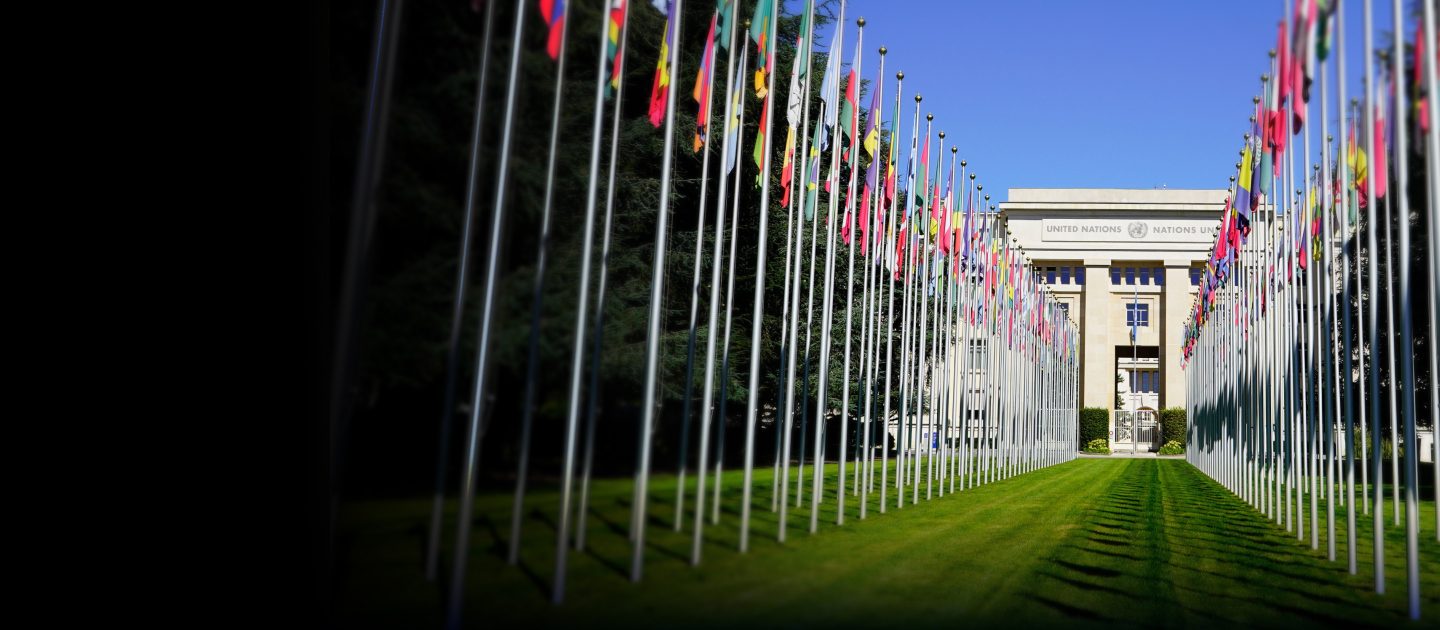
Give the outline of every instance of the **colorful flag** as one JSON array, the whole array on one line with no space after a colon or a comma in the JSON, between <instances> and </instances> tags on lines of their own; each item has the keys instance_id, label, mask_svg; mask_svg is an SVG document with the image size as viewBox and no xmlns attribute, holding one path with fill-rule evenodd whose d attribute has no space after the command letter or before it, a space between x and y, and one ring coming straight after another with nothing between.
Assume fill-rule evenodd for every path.
<instances>
[{"instance_id":1,"label":"colorful flag","mask_svg":"<svg viewBox=\"0 0 1440 630\"><path fill-rule=\"evenodd\" d=\"M729 51L729 44L731 37L731 29L734 16L733 11L735 4L733 0L716 0L716 5L715 16L717 36L716 44L723 50Z\"/></svg>"},{"instance_id":2,"label":"colorful flag","mask_svg":"<svg viewBox=\"0 0 1440 630\"><path fill-rule=\"evenodd\" d=\"M1291 90L1304 104L1310 101L1310 89L1313 79L1315 47L1316 11L1315 0L1296 0L1294 14L1296 28L1292 38L1291 59L1292 67L1290 79L1293 83ZM1305 107L1292 98L1293 133L1298 135L1305 123Z\"/></svg>"},{"instance_id":3,"label":"colorful flag","mask_svg":"<svg viewBox=\"0 0 1440 630\"><path fill-rule=\"evenodd\" d=\"M547 43L547 51L552 60L558 59L562 40L565 30L564 26L567 7L566 0L539 0L539 7L542 17L549 27Z\"/></svg>"},{"instance_id":4,"label":"colorful flag","mask_svg":"<svg viewBox=\"0 0 1440 630\"><path fill-rule=\"evenodd\" d=\"M1349 221L1352 225L1356 222L1359 208L1367 206L1367 194L1368 190L1366 154L1356 141L1356 122L1352 118L1348 133L1346 159L1351 178L1350 187L1353 192L1350 196Z\"/></svg>"},{"instance_id":5,"label":"colorful flag","mask_svg":"<svg viewBox=\"0 0 1440 630\"><path fill-rule=\"evenodd\" d=\"M1388 135L1389 127L1388 122L1390 107L1389 95L1382 92L1378 102L1375 106L1374 126L1373 128L1375 153L1371 158L1373 162L1376 193L1377 198L1384 198L1388 190ZM1388 72L1386 77L1382 77L1381 86L1387 85ZM1386 70L1382 68L1382 74Z\"/></svg>"},{"instance_id":6,"label":"colorful flag","mask_svg":"<svg viewBox=\"0 0 1440 630\"><path fill-rule=\"evenodd\" d=\"M726 123L726 146L728 150L725 171L728 175L733 171L738 161L739 146L740 114L743 107L743 101L741 97L745 90L742 83L743 73L746 66L748 51L747 47L742 46L739 63L735 66L733 82L733 92L730 96L730 116Z\"/></svg>"},{"instance_id":7,"label":"colorful flag","mask_svg":"<svg viewBox=\"0 0 1440 630\"><path fill-rule=\"evenodd\" d=\"M652 125L658 128L662 125L665 117L671 80L669 62L670 56L675 34L678 29L678 20L675 14L675 4L672 0L668 5L665 33L659 53L649 106L649 117Z\"/></svg>"},{"instance_id":8,"label":"colorful flag","mask_svg":"<svg viewBox=\"0 0 1440 630\"><path fill-rule=\"evenodd\" d=\"M1251 214L1251 195L1250 191L1253 168L1253 140L1258 134L1258 130L1252 122L1252 134L1247 140L1241 156L1241 166L1237 181L1237 190L1234 207L1238 213L1242 226L1248 226Z\"/></svg>"},{"instance_id":9,"label":"colorful flag","mask_svg":"<svg viewBox=\"0 0 1440 630\"><path fill-rule=\"evenodd\" d=\"M757 45L757 65L754 76L754 89L757 98L765 98L768 93L768 77L773 71L774 56L772 51L768 49L773 26L772 5L771 0L759 0L751 24L750 37Z\"/></svg>"},{"instance_id":10,"label":"colorful flag","mask_svg":"<svg viewBox=\"0 0 1440 630\"><path fill-rule=\"evenodd\" d=\"M698 71L694 87L692 91L692 97L699 105L696 120L696 129L692 152L697 152L704 146L708 132L709 111L713 81L712 76L715 48L715 39L717 23L720 18L718 12L712 19L702 56L701 66Z\"/></svg>"},{"instance_id":11,"label":"colorful flag","mask_svg":"<svg viewBox=\"0 0 1440 630\"><path fill-rule=\"evenodd\" d=\"M847 163L855 159L854 142L855 131L853 127L857 120L856 115L857 109L856 105L857 95L856 91L858 82L856 74L852 67L848 75L846 90L841 108L840 123L842 127L843 137L851 139L851 147L845 153Z\"/></svg>"},{"instance_id":12,"label":"colorful flag","mask_svg":"<svg viewBox=\"0 0 1440 630\"><path fill-rule=\"evenodd\" d=\"M607 60L605 67L606 76L605 89L605 99L611 99L619 87L622 59L619 54L620 40L620 33L624 25L627 12L627 0L610 0L609 9L606 52Z\"/></svg>"},{"instance_id":13,"label":"colorful flag","mask_svg":"<svg viewBox=\"0 0 1440 630\"><path fill-rule=\"evenodd\" d=\"M840 41L841 29L837 28L832 34L832 38L828 48L826 67L823 75L820 90L824 114L824 128L819 132L820 146L821 151L829 149L830 141L830 130L835 127L838 108L836 101L839 97L837 80L838 82L839 61L835 52Z\"/></svg>"}]
</instances>

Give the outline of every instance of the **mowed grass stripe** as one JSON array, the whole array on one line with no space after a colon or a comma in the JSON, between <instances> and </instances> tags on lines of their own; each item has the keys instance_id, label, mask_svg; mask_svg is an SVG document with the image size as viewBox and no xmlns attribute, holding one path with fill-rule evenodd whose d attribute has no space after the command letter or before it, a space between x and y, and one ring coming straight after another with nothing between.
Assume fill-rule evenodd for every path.
<instances>
[{"instance_id":1,"label":"mowed grass stripe","mask_svg":"<svg viewBox=\"0 0 1440 630\"><path fill-rule=\"evenodd\" d=\"M702 566L689 567L693 494L687 501L684 533L673 532L675 478L657 478L652 488L644 582L628 582L630 480L606 480L595 483L587 553L572 555L568 603L558 608L547 603L553 557L556 493L538 488L528 502L520 568L504 564L510 497L505 493L479 497L465 618L476 627L551 626L702 627L851 627L884 625L998 627L1022 624L1089 628L1120 623L1153 626L1305 626L1390 627L1402 620L1403 532L1388 531L1393 595L1383 598L1368 592L1367 547L1362 550L1362 576L1346 576L1343 563L1329 563L1182 460L1078 460L927 501L896 507L893 484L887 491L887 514L878 514L878 492L870 496L867 521L858 520L858 497L846 496L846 525L835 527L835 466L829 466L818 535L808 534L809 505L796 511L791 497L789 542L775 542L776 515L770 513L771 469L757 470L751 554L737 554L740 473L726 473L721 525L707 526ZM420 574L427 501L366 502L345 507L349 559L339 615L350 627L435 627L440 622L442 584L426 583ZM1428 582L1434 583L1440 550L1431 534L1421 547ZM1440 594L1427 583L1427 610Z\"/></svg>"}]
</instances>

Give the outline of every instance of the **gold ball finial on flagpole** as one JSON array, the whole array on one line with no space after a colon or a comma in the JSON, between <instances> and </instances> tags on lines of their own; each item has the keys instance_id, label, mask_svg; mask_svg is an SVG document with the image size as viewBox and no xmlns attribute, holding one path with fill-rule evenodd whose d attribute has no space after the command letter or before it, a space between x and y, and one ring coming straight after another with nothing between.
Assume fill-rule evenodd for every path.
<instances>
[{"instance_id":1,"label":"gold ball finial on flagpole","mask_svg":"<svg viewBox=\"0 0 1440 630\"><path fill-rule=\"evenodd\" d=\"M902 70L901 72L897 72L896 76L897 80L903 80L904 78L904 74Z\"/></svg>"},{"instance_id":2,"label":"gold ball finial on flagpole","mask_svg":"<svg viewBox=\"0 0 1440 630\"><path fill-rule=\"evenodd\" d=\"M1253 104L1257 104L1260 102L1260 98L1257 96L1252 96L1252 102ZM1252 119L1253 121L1253 116Z\"/></svg>"},{"instance_id":3,"label":"gold ball finial on flagpole","mask_svg":"<svg viewBox=\"0 0 1440 630\"><path fill-rule=\"evenodd\" d=\"M916 94L915 99L916 103L920 103L922 101L922 97L920 94Z\"/></svg>"},{"instance_id":4,"label":"gold ball finial on flagpole","mask_svg":"<svg viewBox=\"0 0 1440 630\"><path fill-rule=\"evenodd\" d=\"M745 27L748 29L751 25L751 20L747 19L745 22Z\"/></svg>"},{"instance_id":5,"label":"gold ball finial on flagpole","mask_svg":"<svg viewBox=\"0 0 1440 630\"><path fill-rule=\"evenodd\" d=\"M1263 84L1264 83L1268 83L1268 82L1270 78L1268 74L1262 74L1261 79Z\"/></svg>"},{"instance_id":6,"label":"gold ball finial on flagpole","mask_svg":"<svg viewBox=\"0 0 1440 630\"><path fill-rule=\"evenodd\" d=\"M1351 106L1353 107L1358 106L1358 99L1352 97L1351 102Z\"/></svg>"},{"instance_id":7,"label":"gold ball finial on flagpole","mask_svg":"<svg viewBox=\"0 0 1440 630\"><path fill-rule=\"evenodd\" d=\"M967 164L966 160L961 160L961 166L963 167L967 165ZM972 175L972 180L973 178L973 173Z\"/></svg>"},{"instance_id":8,"label":"gold ball finial on flagpole","mask_svg":"<svg viewBox=\"0 0 1440 630\"><path fill-rule=\"evenodd\" d=\"M976 176L973 172L972 174L971 172L970 177L973 181L974 180ZM964 163L962 160L962 165L963 167Z\"/></svg>"},{"instance_id":9,"label":"gold ball finial on flagpole","mask_svg":"<svg viewBox=\"0 0 1440 630\"><path fill-rule=\"evenodd\" d=\"M945 136L946 135L944 131L940 131L938 135L939 135L939 138L943 140ZM928 120L928 115L927 118Z\"/></svg>"},{"instance_id":10,"label":"gold ball finial on flagpole","mask_svg":"<svg viewBox=\"0 0 1440 630\"><path fill-rule=\"evenodd\" d=\"M1333 136L1329 134L1326 135L1327 142L1333 142Z\"/></svg>"},{"instance_id":11,"label":"gold ball finial on flagpole","mask_svg":"<svg viewBox=\"0 0 1440 630\"><path fill-rule=\"evenodd\" d=\"M933 121L933 114L929 113L928 112L926 117L927 121ZM917 95L917 102L919 100Z\"/></svg>"},{"instance_id":12,"label":"gold ball finial on flagpole","mask_svg":"<svg viewBox=\"0 0 1440 630\"><path fill-rule=\"evenodd\" d=\"M982 191L983 191L983 184L977 184L977 190ZM974 178L974 174L972 174L971 177ZM988 194L985 198L988 200Z\"/></svg>"},{"instance_id":13,"label":"gold ball finial on flagpole","mask_svg":"<svg viewBox=\"0 0 1440 630\"><path fill-rule=\"evenodd\" d=\"M1268 52L1269 57L1273 59L1276 57L1277 53L1275 49L1270 49Z\"/></svg>"},{"instance_id":14,"label":"gold ball finial on flagpole","mask_svg":"<svg viewBox=\"0 0 1440 630\"><path fill-rule=\"evenodd\" d=\"M864 17L859 17L856 22L857 26L858 26L862 28L866 25L866 21Z\"/></svg>"},{"instance_id":15,"label":"gold ball finial on flagpole","mask_svg":"<svg viewBox=\"0 0 1440 630\"><path fill-rule=\"evenodd\" d=\"M884 56L887 52L887 48L886 47L882 45L879 50L879 54Z\"/></svg>"}]
</instances>

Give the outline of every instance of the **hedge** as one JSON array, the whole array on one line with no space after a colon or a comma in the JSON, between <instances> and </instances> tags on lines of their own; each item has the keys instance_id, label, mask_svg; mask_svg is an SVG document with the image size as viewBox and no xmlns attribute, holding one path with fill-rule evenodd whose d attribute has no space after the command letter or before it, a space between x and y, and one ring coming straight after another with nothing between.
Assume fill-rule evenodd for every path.
<instances>
[{"instance_id":1,"label":"hedge","mask_svg":"<svg viewBox=\"0 0 1440 630\"><path fill-rule=\"evenodd\" d=\"M1159 420L1162 431L1162 439L1167 442L1173 441L1178 442L1182 450L1186 444L1186 412L1184 408L1172 407L1161 411Z\"/></svg>"},{"instance_id":2,"label":"hedge","mask_svg":"<svg viewBox=\"0 0 1440 630\"><path fill-rule=\"evenodd\" d=\"M1110 411L1104 408L1082 408L1079 413L1079 442L1077 446L1082 447L1097 439L1108 440L1109 436L1109 423Z\"/></svg>"}]
</instances>

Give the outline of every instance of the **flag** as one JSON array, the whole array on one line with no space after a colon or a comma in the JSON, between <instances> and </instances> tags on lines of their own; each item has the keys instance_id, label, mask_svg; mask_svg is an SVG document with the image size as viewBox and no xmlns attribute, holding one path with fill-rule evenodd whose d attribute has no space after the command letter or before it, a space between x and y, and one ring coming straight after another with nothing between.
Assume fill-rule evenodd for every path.
<instances>
[{"instance_id":1,"label":"flag","mask_svg":"<svg viewBox=\"0 0 1440 630\"><path fill-rule=\"evenodd\" d=\"M781 176L781 185L784 190L780 205L789 206L795 166L794 155L796 144L796 128L791 125L788 130Z\"/></svg>"},{"instance_id":2,"label":"flag","mask_svg":"<svg viewBox=\"0 0 1440 630\"><path fill-rule=\"evenodd\" d=\"M696 118L696 129L692 152L698 152L705 144L708 131L709 112L713 82L712 78L715 47L715 38L717 23L720 18L718 13L712 20L702 55L701 65L698 71L691 97L700 105Z\"/></svg>"},{"instance_id":3,"label":"flag","mask_svg":"<svg viewBox=\"0 0 1440 630\"><path fill-rule=\"evenodd\" d=\"M717 38L716 43L723 50L729 51L729 44L731 37L731 33L733 18L734 0L716 0L715 20L716 24Z\"/></svg>"},{"instance_id":4,"label":"flag","mask_svg":"<svg viewBox=\"0 0 1440 630\"><path fill-rule=\"evenodd\" d=\"M816 121L815 129L809 149L808 162L810 166L810 172L806 182L807 191L804 201L805 220L809 221L814 219L814 210L818 197L818 187L820 180L820 168L819 149L818 145L824 125L821 121Z\"/></svg>"},{"instance_id":5,"label":"flag","mask_svg":"<svg viewBox=\"0 0 1440 630\"><path fill-rule=\"evenodd\" d=\"M1234 206L1238 214L1242 226L1249 227L1251 212L1251 195L1250 191L1253 168L1253 141L1258 135L1258 128L1252 123L1251 133L1242 152L1240 172L1237 178L1237 189Z\"/></svg>"},{"instance_id":6,"label":"flag","mask_svg":"<svg viewBox=\"0 0 1440 630\"><path fill-rule=\"evenodd\" d=\"M660 127L665 117L671 78L671 70L668 65L675 34L678 29L678 20L675 14L675 6L673 0L668 4L665 34L659 53L649 106L649 117L653 126Z\"/></svg>"},{"instance_id":7,"label":"flag","mask_svg":"<svg viewBox=\"0 0 1440 630\"><path fill-rule=\"evenodd\" d=\"M1334 41L1334 30L1335 16L1337 7L1333 0L1316 0L1317 9L1316 14L1317 23L1315 33L1316 38L1315 47L1316 60L1321 61L1326 61Z\"/></svg>"},{"instance_id":8,"label":"flag","mask_svg":"<svg viewBox=\"0 0 1440 630\"><path fill-rule=\"evenodd\" d=\"M1413 145L1423 152L1425 145L1425 136L1428 132L1430 123L1428 110L1429 106L1427 93L1424 87L1425 83L1422 76L1423 60L1426 53L1426 45L1422 25L1423 20L1416 20L1416 26L1414 50L1412 108L1416 123L1413 127L1416 135Z\"/></svg>"},{"instance_id":9,"label":"flag","mask_svg":"<svg viewBox=\"0 0 1440 630\"><path fill-rule=\"evenodd\" d=\"M739 120L743 105L742 95L745 91L742 82L743 73L746 66L748 51L747 47L741 46L740 62L735 66L733 82L733 92L730 96L730 117L726 122L726 145L729 153L727 158L725 170L727 174L733 172L738 161L740 124Z\"/></svg>"},{"instance_id":10,"label":"flag","mask_svg":"<svg viewBox=\"0 0 1440 630\"><path fill-rule=\"evenodd\" d=\"M890 152L886 168L886 189L885 194L893 209L894 200L897 186L897 179L898 151L897 142L898 124L900 111L899 107L900 101L899 86L897 83L897 95L891 119L890 140Z\"/></svg>"},{"instance_id":11,"label":"flag","mask_svg":"<svg viewBox=\"0 0 1440 630\"><path fill-rule=\"evenodd\" d=\"M1388 188L1388 134L1389 102L1388 95L1382 93L1375 107L1374 125L1373 129L1375 154L1370 156L1373 162L1376 193L1377 198L1382 198L1386 195ZM1386 85L1386 81L1382 78L1381 85Z\"/></svg>"},{"instance_id":12,"label":"flag","mask_svg":"<svg viewBox=\"0 0 1440 630\"><path fill-rule=\"evenodd\" d=\"M764 156L764 147L765 139L768 133L768 111L769 107L761 107L761 112L760 121L757 130L757 136L754 150L752 156L757 166L756 187L761 186L768 173L765 172L763 160ZM782 206L786 203L782 201ZM788 187L786 193L788 196Z\"/></svg>"},{"instance_id":13,"label":"flag","mask_svg":"<svg viewBox=\"0 0 1440 630\"><path fill-rule=\"evenodd\" d=\"M856 158L854 148L855 132L853 128L857 120L856 116L857 86L858 82L856 74L852 67L847 78L847 86L841 111L840 120L843 135L851 140L851 148L845 152L847 164ZM857 62L859 52L857 49Z\"/></svg>"},{"instance_id":14,"label":"flag","mask_svg":"<svg viewBox=\"0 0 1440 630\"><path fill-rule=\"evenodd\" d=\"M864 186L861 197L861 228L866 234L866 242L870 237L868 216L869 208L869 198L872 193L878 190L879 173L882 167L877 157L879 131L877 126L879 116L878 109L879 89L872 90L872 98L867 119L863 145L870 160L864 175ZM862 241L862 255L864 255L869 243Z\"/></svg>"},{"instance_id":15,"label":"flag","mask_svg":"<svg viewBox=\"0 0 1440 630\"><path fill-rule=\"evenodd\" d=\"M1271 149L1273 164L1271 169L1274 177L1280 177L1281 157L1285 150L1287 138L1288 120L1285 109L1285 99L1290 90L1289 70L1289 55L1286 47L1287 33L1285 22L1281 21L1278 28L1277 45L1278 57L1274 65L1275 71L1267 89L1266 134L1267 143Z\"/></svg>"},{"instance_id":16,"label":"flag","mask_svg":"<svg viewBox=\"0 0 1440 630\"><path fill-rule=\"evenodd\" d=\"M768 77L773 71L774 56L773 51L769 50L771 33L773 26L772 5L770 0L759 0L751 24L750 37L757 45L757 65L754 76L754 89L757 98L765 98L768 93Z\"/></svg>"},{"instance_id":17,"label":"flag","mask_svg":"<svg viewBox=\"0 0 1440 630\"><path fill-rule=\"evenodd\" d=\"M1367 203L1368 184L1367 179L1367 161L1365 152L1356 141L1356 121L1352 118L1348 133L1346 160L1351 177L1350 188L1355 192L1351 195L1349 213L1349 221L1352 225L1356 222L1358 214L1358 208L1366 207Z\"/></svg>"},{"instance_id":18,"label":"flag","mask_svg":"<svg viewBox=\"0 0 1440 630\"><path fill-rule=\"evenodd\" d=\"M619 87L622 60L619 53L620 41L620 32L625 22L627 7L626 0L610 0L609 19L606 50L607 60L605 67L606 76L605 89L605 98L610 100Z\"/></svg>"},{"instance_id":19,"label":"flag","mask_svg":"<svg viewBox=\"0 0 1440 630\"><path fill-rule=\"evenodd\" d=\"M787 123L791 128L798 128L801 123L801 116L806 80L806 70L804 62L809 53L806 37L809 33L808 11L803 16L795 47L796 53L792 66L791 79L786 111Z\"/></svg>"},{"instance_id":20,"label":"flag","mask_svg":"<svg viewBox=\"0 0 1440 630\"><path fill-rule=\"evenodd\" d=\"M923 150L919 157L919 180L916 179L916 173L912 162L910 179L911 189L907 192L915 198L915 204L923 210L925 203L925 193L927 189L927 183L925 180L928 174L929 158L928 160L929 139L928 134L925 141Z\"/></svg>"},{"instance_id":21,"label":"flag","mask_svg":"<svg viewBox=\"0 0 1440 630\"><path fill-rule=\"evenodd\" d=\"M839 61L835 53L842 29L837 28L832 34L832 38L828 48L826 67L823 75L820 90L820 96L823 104L824 120L823 130L820 130L818 138L821 151L829 149L830 141L830 130L836 126L837 104L835 100L839 97L837 87Z\"/></svg>"},{"instance_id":22,"label":"flag","mask_svg":"<svg viewBox=\"0 0 1440 630\"><path fill-rule=\"evenodd\" d=\"M539 0L539 7L542 17L549 27L547 43L547 51L552 60L558 59L565 29L564 25L567 6L565 0Z\"/></svg>"},{"instance_id":23,"label":"flag","mask_svg":"<svg viewBox=\"0 0 1440 630\"><path fill-rule=\"evenodd\" d=\"M1315 0L1296 0L1294 13L1295 29L1292 40L1291 60L1292 66L1290 79L1293 83L1291 90L1304 103L1309 103L1310 89L1313 79L1315 48L1316 11ZM1292 97L1293 133L1297 135L1303 127L1305 120L1305 108Z\"/></svg>"}]
</instances>

